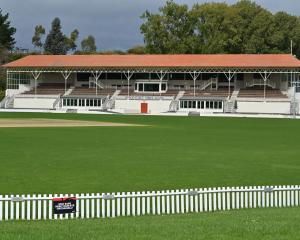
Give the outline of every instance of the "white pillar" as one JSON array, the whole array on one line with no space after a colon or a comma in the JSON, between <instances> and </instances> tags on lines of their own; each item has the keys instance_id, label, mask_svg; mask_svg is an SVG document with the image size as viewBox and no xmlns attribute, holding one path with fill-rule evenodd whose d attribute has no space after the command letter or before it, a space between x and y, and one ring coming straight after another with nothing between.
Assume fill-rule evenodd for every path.
<instances>
[{"instance_id":1,"label":"white pillar","mask_svg":"<svg viewBox=\"0 0 300 240\"><path fill-rule=\"evenodd\" d=\"M42 72L37 71L33 71L35 72L32 72L33 78L34 76L35 84L35 96L37 92L36 93L37 89L37 80L39 77L41 73Z\"/></svg>"},{"instance_id":2,"label":"white pillar","mask_svg":"<svg viewBox=\"0 0 300 240\"><path fill-rule=\"evenodd\" d=\"M129 90L130 78L132 77L133 73L134 72L130 72L129 69L126 73L125 71L123 72L127 79L127 98L129 101Z\"/></svg>"},{"instance_id":3,"label":"white pillar","mask_svg":"<svg viewBox=\"0 0 300 240\"><path fill-rule=\"evenodd\" d=\"M65 82L65 94L67 90L67 80L71 73L71 71L62 71L61 74L63 75Z\"/></svg>"},{"instance_id":4,"label":"white pillar","mask_svg":"<svg viewBox=\"0 0 300 240\"><path fill-rule=\"evenodd\" d=\"M94 72L92 72L92 74L94 78L96 87L95 92L96 90L96 95L98 95L98 80L100 77L102 73L102 71L98 71L98 70Z\"/></svg>"}]
</instances>

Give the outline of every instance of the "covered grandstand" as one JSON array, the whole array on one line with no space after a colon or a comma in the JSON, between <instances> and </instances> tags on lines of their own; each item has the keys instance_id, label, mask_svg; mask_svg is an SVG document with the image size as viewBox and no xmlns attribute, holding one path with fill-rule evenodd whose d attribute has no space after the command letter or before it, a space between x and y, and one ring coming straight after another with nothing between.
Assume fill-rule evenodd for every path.
<instances>
[{"instance_id":1,"label":"covered grandstand","mask_svg":"<svg viewBox=\"0 0 300 240\"><path fill-rule=\"evenodd\" d=\"M217 54L215 55L63 55L31 55L4 65L7 70L7 84L6 97L1 103L1 107L6 108L29 109L43 109L99 111L111 111L123 113L161 113L165 112L238 113L256 113L295 114L299 112L298 95L298 87L300 67L300 62L296 57L286 54Z\"/></svg>"}]
</instances>

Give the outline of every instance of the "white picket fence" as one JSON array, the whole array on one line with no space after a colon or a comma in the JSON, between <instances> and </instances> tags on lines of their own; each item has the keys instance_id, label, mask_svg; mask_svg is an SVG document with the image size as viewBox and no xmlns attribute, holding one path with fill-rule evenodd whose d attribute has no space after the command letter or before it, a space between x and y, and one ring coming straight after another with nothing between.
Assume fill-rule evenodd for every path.
<instances>
[{"instance_id":1,"label":"white picket fence","mask_svg":"<svg viewBox=\"0 0 300 240\"><path fill-rule=\"evenodd\" d=\"M10 195L0 196L0 220L24 220L86 218L104 218L124 216L157 215L164 214L173 214L197 212L209 212L235 209L256 208L283 207L295 207L299 206L300 185L296 186L275 186L241 187L226 187L160 191L110 193L104 194L67 194ZM76 197L76 212L69 214L53 214L53 198L63 198L66 197Z\"/></svg>"}]
</instances>

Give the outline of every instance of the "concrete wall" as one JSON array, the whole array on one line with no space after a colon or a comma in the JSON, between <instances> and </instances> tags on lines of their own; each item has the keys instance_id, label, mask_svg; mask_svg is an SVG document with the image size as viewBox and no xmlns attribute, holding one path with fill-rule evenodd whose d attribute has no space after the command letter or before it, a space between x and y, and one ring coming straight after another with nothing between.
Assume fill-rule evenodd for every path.
<instances>
[{"instance_id":1,"label":"concrete wall","mask_svg":"<svg viewBox=\"0 0 300 240\"><path fill-rule=\"evenodd\" d=\"M283 102L273 101L275 102L269 101L266 102L262 101L237 101L237 113L262 113L281 114L290 114L290 102L286 101L287 102Z\"/></svg>"},{"instance_id":2,"label":"concrete wall","mask_svg":"<svg viewBox=\"0 0 300 240\"><path fill-rule=\"evenodd\" d=\"M53 107L54 102L56 101L57 97L28 97L16 96L14 99L14 108L18 108L37 109L52 109Z\"/></svg>"},{"instance_id":3,"label":"concrete wall","mask_svg":"<svg viewBox=\"0 0 300 240\"><path fill-rule=\"evenodd\" d=\"M158 113L165 112L169 111L169 107L171 102L171 100L116 100L115 103L115 109L116 111L120 110L121 112L134 113L140 113L141 111L141 103L148 103L148 109L149 113Z\"/></svg>"}]
</instances>

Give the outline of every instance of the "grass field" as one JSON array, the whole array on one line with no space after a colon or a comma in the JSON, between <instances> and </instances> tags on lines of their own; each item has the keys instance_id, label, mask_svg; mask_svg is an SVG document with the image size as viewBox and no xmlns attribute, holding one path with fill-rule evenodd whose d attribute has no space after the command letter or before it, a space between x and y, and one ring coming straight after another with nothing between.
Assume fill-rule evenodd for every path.
<instances>
[{"instance_id":1,"label":"grass field","mask_svg":"<svg viewBox=\"0 0 300 240\"><path fill-rule=\"evenodd\" d=\"M0 223L0 236L1 240L50 240L54 239L58 240L73 239L71 240L122 239L129 240L136 239L138 240L159 239L163 240L168 239L176 240L187 239L193 239L197 240L206 239L229 240L235 239L242 240L250 240L254 239L259 240L294 240L299 239L300 233L299 223L300 219L299 209L253 209L251 210L244 210L214 213L161 216L133 217L101 220L78 220L56 221L6 222Z\"/></svg>"},{"instance_id":2,"label":"grass field","mask_svg":"<svg viewBox=\"0 0 300 240\"><path fill-rule=\"evenodd\" d=\"M200 187L256 185L269 185L300 184L300 154L300 121L286 119L261 119L178 117L53 114L15 113L0 113L0 118L41 118L106 121L107 122L141 124L146 126L98 127L59 127L37 128L0 128L0 160L1 164L0 185L0 194L47 193L81 193L154 190ZM135 217L99 220L40 221L22 222L1 222L0 227L0 239L158 239L298 239L300 234L299 222L300 218L299 209L261 209L199 214Z\"/></svg>"},{"instance_id":3,"label":"grass field","mask_svg":"<svg viewBox=\"0 0 300 240\"><path fill-rule=\"evenodd\" d=\"M289 119L262 119L175 117L96 115L12 113L1 113L0 118L56 118L134 123L148 125L141 127L88 127L30 128L0 128L0 153L1 163L0 186L0 194L25 193L66 193L105 192L155 190L214 186L255 185L300 184L300 167L300 122Z\"/></svg>"}]
</instances>

